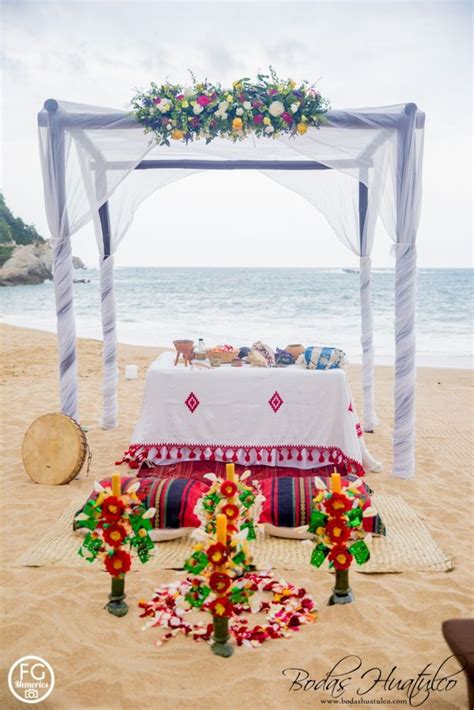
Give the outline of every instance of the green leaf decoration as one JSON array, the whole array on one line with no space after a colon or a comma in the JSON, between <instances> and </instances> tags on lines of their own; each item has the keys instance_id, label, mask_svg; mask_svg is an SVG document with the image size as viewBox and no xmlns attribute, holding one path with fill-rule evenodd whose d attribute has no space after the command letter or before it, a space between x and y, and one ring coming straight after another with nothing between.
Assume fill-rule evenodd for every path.
<instances>
[{"instance_id":1,"label":"green leaf decoration","mask_svg":"<svg viewBox=\"0 0 474 710\"><path fill-rule=\"evenodd\" d=\"M240 528L241 530L248 529L248 533L247 538L248 541L252 541L256 540L256 534L254 524L250 521L246 521L248 522L243 523Z\"/></svg>"},{"instance_id":2,"label":"green leaf decoration","mask_svg":"<svg viewBox=\"0 0 474 710\"><path fill-rule=\"evenodd\" d=\"M314 547L311 557L310 564L318 568L322 565L328 555L330 551L328 547L321 543Z\"/></svg>"},{"instance_id":3,"label":"green leaf decoration","mask_svg":"<svg viewBox=\"0 0 474 710\"><path fill-rule=\"evenodd\" d=\"M311 515L309 526L309 533L316 533L317 528L325 526L328 516L316 508L312 510Z\"/></svg>"},{"instance_id":4,"label":"green leaf decoration","mask_svg":"<svg viewBox=\"0 0 474 710\"><path fill-rule=\"evenodd\" d=\"M346 516L348 527L355 528L361 526L362 522L362 509L358 507L352 509L348 512Z\"/></svg>"},{"instance_id":5,"label":"green leaf decoration","mask_svg":"<svg viewBox=\"0 0 474 710\"><path fill-rule=\"evenodd\" d=\"M370 558L370 553L369 549L364 540L359 540L354 543L348 548L350 552L356 560L357 564L361 565L366 563Z\"/></svg>"},{"instance_id":6,"label":"green leaf decoration","mask_svg":"<svg viewBox=\"0 0 474 710\"><path fill-rule=\"evenodd\" d=\"M191 556L184 564L184 569L191 573L196 574L200 574L206 567L208 563L208 559L206 554L202 551L195 551Z\"/></svg>"},{"instance_id":7,"label":"green leaf decoration","mask_svg":"<svg viewBox=\"0 0 474 710\"><path fill-rule=\"evenodd\" d=\"M185 596L186 601L193 607L197 608L201 608L203 604L211 592L211 588L205 585L198 586L193 586L189 592Z\"/></svg>"}]
</instances>

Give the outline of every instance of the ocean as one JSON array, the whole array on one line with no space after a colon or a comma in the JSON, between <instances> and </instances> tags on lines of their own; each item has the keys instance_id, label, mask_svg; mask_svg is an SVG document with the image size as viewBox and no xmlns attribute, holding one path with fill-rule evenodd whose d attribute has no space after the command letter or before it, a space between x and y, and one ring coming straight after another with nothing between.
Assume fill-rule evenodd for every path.
<instances>
[{"instance_id":1,"label":"ocean","mask_svg":"<svg viewBox=\"0 0 474 710\"><path fill-rule=\"evenodd\" d=\"M361 362L360 332L359 273L347 273L343 269L285 268L116 268L116 293L119 342L151 346L172 346L172 341L179 338L204 339L207 346L229 343L235 346L250 345L257 340L283 348L290 343L335 346L345 350L349 362ZM417 298L417 365L472 369L472 317L474 274L473 269L419 269ZM3 322L48 331L55 331L54 289L51 281L41 285L0 288L0 314ZM392 365L394 360L394 270L374 269L373 277L374 338L377 364ZM75 271L76 279L90 279L90 283L74 285L77 332L79 336L101 339L99 279L99 270Z\"/></svg>"}]
</instances>

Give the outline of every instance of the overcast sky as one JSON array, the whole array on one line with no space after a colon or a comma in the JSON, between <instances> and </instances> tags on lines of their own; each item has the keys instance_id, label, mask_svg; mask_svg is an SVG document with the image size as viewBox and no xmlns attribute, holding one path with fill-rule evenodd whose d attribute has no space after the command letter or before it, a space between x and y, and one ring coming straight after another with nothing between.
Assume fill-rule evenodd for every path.
<instances>
[{"instance_id":1,"label":"overcast sky","mask_svg":"<svg viewBox=\"0 0 474 710\"><path fill-rule=\"evenodd\" d=\"M418 237L420 266L472 266L471 180L472 80L472 2L448 2L244 2L139 2L108 0L62 2L3 0L2 113L3 170L1 187L12 210L48 237L37 146L36 115L47 97L125 109L136 88L144 88L152 81L188 82L188 67L199 77L229 83L243 76L254 76L272 64L282 77L315 80L334 108L377 106L413 102L426 112L423 213ZM318 212L301 198L260 175L251 173L206 174L174 184L153 195L141 208L115 259L118 265L166 265L335 266L355 264L356 258L339 242ZM96 245L90 227L75 235L73 251L94 267L97 261ZM382 234L374 249L374 263L379 266L392 266L389 239Z\"/></svg>"}]
</instances>

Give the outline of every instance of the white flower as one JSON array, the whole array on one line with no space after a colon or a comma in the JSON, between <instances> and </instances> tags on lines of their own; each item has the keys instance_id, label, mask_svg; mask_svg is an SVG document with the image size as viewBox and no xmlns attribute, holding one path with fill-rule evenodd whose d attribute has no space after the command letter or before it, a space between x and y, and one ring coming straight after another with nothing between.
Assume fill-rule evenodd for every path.
<instances>
[{"instance_id":1,"label":"white flower","mask_svg":"<svg viewBox=\"0 0 474 710\"><path fill-rule=\"evenodd\" d=\"M292 113L296 113L300 105L299 102L296 102L291 104L290 108L292 112Z\"/></svg>"},{"instance_id":2,"label":"white flower","mask_svg":"<svg viewBox=\"0 0 474 710\"><path fill-rule=\"evenodd\" d=\"M171 107L171 103L168 101L163 101L159 104L158 105L158 110L162 113L166 113Z\"/></svg>"},{"instance_id":3,"label":"white flower","mask_svg":"<svg viewBox=\"0 0 474 710\"><path fill-rule=\"evenodd\" d=\"M219 115L221 116L220 117L223 119L227 119L228 117L228 113L223 113Z\"/></svg>"},{"instance_id":4,"label":"white flower","mask_svg":"<svg viewBox=\"0 0 474 710\"><path fill-rule=\"evenodd\" d=\"M265 132L269 134L273 133L275 129L274 128L272 125L267 125L265 129Z\"/></svg>"},{"instance_id":5,"label":"white flower","mask_svg":"<svg viewBox=\"0 0 474 710\"><path fill-rule=\"evenodd\" d=\"M252 106L250 102L248 101L244 101L243 104L243 108L248 111L251 110Z\"/></svg>"},{"instance_id":6,"label":"white flower","mask_svg":"<svg viewBox=\"0 0 474 710\"><path fill-rule=\"evenodd\" d=\"M227 101L221 101L218 105L218 111L221 113L225 112L227 109L229 105Z\"/></svg>"},{"instance_id":7,"label":"white flower","mask_svg":"<svg viewBox=\"0 0 474 710\"><path fill-rule=\"evenodd\" d=\"M269 111L272 116L277 117L281 115L284 111L285 109L284 104L280 101L274 101L270 104L269 109ZM267 130L267 132L273 132L268 130Z\"/></svg>"},{"instance_id":8,"label":"white flower","mask_svg":"<svg viewBox=\"0 0 474 710\"><path fill-rule=\"evenodd\" d=\"M238 116L242 116L244 112L245 111L241 108L237 108L236 111L236 115Z\"/></svg>"},{"instance_id":9,"label":"white flower","mask_svg":"<svg viewBox=\"0 0 474 710\"><path fill-rule=\"evenodd\" d=\"M203 111L203 107L200 105L196 103L193 108L193 110L194 114L198 115L199 114Z\"/></svg>"},{"instance_id":10,"label":"white flower","mask_svg":"<svg viewBox=\"0 0 474 710\"><path fill-rule=\"evenodd\" d=\"M184 95L185 97L189 97L193 95L194 93L194 89L191 87L186 87L184 90Z\"/></svg>"}]
</instances>

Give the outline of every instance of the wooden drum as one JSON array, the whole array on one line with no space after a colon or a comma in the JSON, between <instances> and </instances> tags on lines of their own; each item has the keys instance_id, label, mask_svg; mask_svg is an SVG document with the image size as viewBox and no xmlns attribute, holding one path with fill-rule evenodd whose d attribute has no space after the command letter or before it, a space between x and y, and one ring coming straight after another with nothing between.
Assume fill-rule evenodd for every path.
<instances>
[{"instance_id":1,"label":"wooden drum","mask_svg":"<svg viewBox=\"0 0 474 710\"><path fill-rule=\"evenodd\" d=\"M48 485L61 485L69 482L79 473L83 466L89 449L84 431L74 419L61 413L42 415L32 423L25 434L22 447L22 458L25 469L30 478L36 483Z\"/></svg>"}]
</instances>

